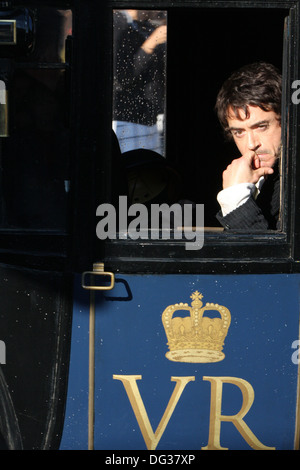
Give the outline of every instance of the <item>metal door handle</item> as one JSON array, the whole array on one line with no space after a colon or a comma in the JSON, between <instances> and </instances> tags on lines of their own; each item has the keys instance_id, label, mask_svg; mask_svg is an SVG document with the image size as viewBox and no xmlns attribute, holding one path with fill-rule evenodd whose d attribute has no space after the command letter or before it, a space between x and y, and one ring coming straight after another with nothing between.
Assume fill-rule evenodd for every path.
<instances>
[{"instance_id":1,"label":"metal door handle","mask_svg":"<svg viewBox=\"0 0 300 470\"><path fill-rule=\"evenodd\" d=\"M84 289L91 290L109 290L113 289L115 278L114 280L114 275L112 272L108 272L104 271L104 263L94 263L93 267L93 271L89 271L83 272L82 277L82 286ZM109 277L110 279L110 284L106 285L103 285L87 284L86 281L87 276L100 276Z\"/></svg>"},{"instance_id":2,"label":"metal door handle","mask_svg":"<svg viewBox=\"0 0 300 470\"><path fill-rule=\"evenodd\" d=\"M93 263L93 271L87 271L82 273L82 287L85 289L90 290L90 300L89 323L89 383L88 406L88 450L94 450L94 425L95 409L94 411L95 403L95 295L96 297L95 291L100 290L113 290L115 278L113 273L104 271L104 263ZM110 284L100 286L91 284L87 285L85 281L87 276L105 276L110 278Z\"/></svg>"}]
</instances>

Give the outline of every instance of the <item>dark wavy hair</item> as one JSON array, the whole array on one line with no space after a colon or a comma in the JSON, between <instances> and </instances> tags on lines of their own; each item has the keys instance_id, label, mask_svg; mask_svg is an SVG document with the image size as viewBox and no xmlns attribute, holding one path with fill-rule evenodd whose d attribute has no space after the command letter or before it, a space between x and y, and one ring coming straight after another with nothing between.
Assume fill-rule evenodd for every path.
<instances>
[{"instance_id":1,"label":"dark wavy hair","mask_svg":"<svg viewBox=\"0 0 300 470\"><path fill-rule=\"evenodd\" d=\"M274 111L280 120L281 116L281 107L282 85L281 75L277 68L271 64L263 62L258 62L244 66L235 72L226 80L218 93L215 108L219 120L227 136L230 135L228 129L228 116L229 106L233 111L235 115L239 120L241 109L245 114L249 118L249 113L248 106L257 106L266 111Z\"/></svg>"}]
</instances>

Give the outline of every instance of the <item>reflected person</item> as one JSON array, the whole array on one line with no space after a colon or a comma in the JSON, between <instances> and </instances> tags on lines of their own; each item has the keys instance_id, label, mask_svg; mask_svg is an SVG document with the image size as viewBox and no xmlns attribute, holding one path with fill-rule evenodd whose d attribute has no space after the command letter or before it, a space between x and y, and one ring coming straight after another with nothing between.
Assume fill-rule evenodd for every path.
<instances>
[{"instance_id":1,"label":"reflected person","mask_svg":"<svg viewBox=\"0 0 300 470\"><path fill-rule=\"evenodd\" d=\"M119 140L121 153L138 148L147 148L162 154L161 139L157 124L158 116L164 114L165 72L165 63L167 28L163 12L155 12L140 10L114 10L114 81L113 128Z\"/></svg>"}]
</instances>

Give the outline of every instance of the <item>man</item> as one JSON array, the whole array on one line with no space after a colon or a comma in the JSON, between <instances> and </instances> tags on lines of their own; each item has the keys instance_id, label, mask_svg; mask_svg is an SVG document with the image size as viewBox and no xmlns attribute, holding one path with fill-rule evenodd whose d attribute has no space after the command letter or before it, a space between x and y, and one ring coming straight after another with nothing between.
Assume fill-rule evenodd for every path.
<instances>
[{"instance_id":1,"label":"man","mask_svg":"<svg viewBox=\"0 0 300 470\"><path fill-rule=\"evenodd\" d=\"M278 228L279 224L280 196L280 180L279 167L281 151L281 75L273 65L261 62L248 65L235 72L223 85L217 97L216 110L221 124L226 134L232 138L241 154L241 157L233 160L223 173L223 190L216 196L222 210L216 215L220 223L227 229L265 230Z\"/></svg>"}]
</instances>

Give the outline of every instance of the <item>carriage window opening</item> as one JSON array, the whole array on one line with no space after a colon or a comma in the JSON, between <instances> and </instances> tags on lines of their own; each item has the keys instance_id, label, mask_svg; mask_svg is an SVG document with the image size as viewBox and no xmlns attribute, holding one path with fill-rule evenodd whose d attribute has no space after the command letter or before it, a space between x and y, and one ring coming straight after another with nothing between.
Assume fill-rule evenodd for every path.
<instances>
[{"instance_id":1,"label":"carriage window opening","mask_svg":"<svg viewBox=\"0 0 300 470\"><path fill-rule=\"evenodd\" d=\"M272 213L270 223L257 207L257 203L261 201L268 186L263 184L249 200L249 209L255 220L262 219L262 225L257 230L250 220L238 226L240 219L235 212L227 216L222 225L216 216L221 208L216 196L223 189L222 174L229 164L247 151L239 143L240 151L233 138L228 139L215 111L216 99L223 84L232 74L246 65L261 62L272 64L282 73L284 24L288 11L283 9L231 8L230 9L169 9L168 14L168 57L167 112L168 116L167 157L175 160L183 181L183 199L204 204L205 227L219 230L224 228L224 234L231 230L242 230L246 233L261 230L277 229ZM271 151L273 145L261 139L268 132L261 126L255 130L251 130L257 139L254 149L260 155L264 143L265 150ZM244 136L238 128L239 134L239 142L244 141ZM255 123L251 121L251 125L265 119L261 117L255 117ZM254 199L260 189L260 196ZM249 90L250 82L245 84ZM233 127L242 128L234 123ZM260 96L265 94L261 89ZM241 198L240 203L246 201ZM278 204L275 213L279 209Z\"/></svg>"},{"instance_id":2,"label":"carriage window opening","mask_svg":"<svg viewBox=\"0 0 300 470\"><path fill-rule=\"evenodd\" d=\"M149 206L154 203L204 205L204 226L206 231L223 232L230 230L240 230L247 234L257 231L281 230L280 209L281 176L276 162L281 160L280 123L277 119L280 106L273 110L275 119L269 119L270 114L262 116L250 115L251 120L237 127L236 122L231 123L231 140L226 137L215 110L216 98L221 87L231 74L247 64L262 63L268 64L283 73L283 51L284 21L289 11L279 8L225 8L169 8L168 13L168 43L167 78L164 99L162 103L168 121L163 138L166 150L162 153L165 162L158 172L154 165L142 165L142 162L151 160L145 146L138 146L140 154L136 162L133 157L125 163L128 179L129 203L139 202ZM238 226L234 221L235 208L240 208L246 199L241 196L236 207L220 216L221 207L218 195L223 189L222 173L232 161L251 150L256 157L252 165L263 168L270 152L274 151L274 183L271 189L272 175L268 175L247 187L247 205L255 220L263 223L255 228L250 219ZM123 64L123 71L120 62L120 56L133 53L128 41L117 49L116 44L120 44L121 27L117 27L118 21L126 25L125 11L114 10L114 95L113 113L115 119L118 115L117 98L118 91L122 92L118 78L118 66L123 73L126 60L130 65L129 54ZM136 93L136 82L124 75L122 84L127 86L127 94L122 100L123 105L131 94ZM240 145L244 138L243 132L257 140L255 148L249 144ZM271 214L266 213L266 206L260 205L265 193L273 209ZM121 132L119 140L122 155L127 154L122 147L126 132ZM264 138L273 128L275 137L272 141ZM127 119L134 114L128 106ZM271 198L276 184L276 195ZM242 214L239 220L248 218ZM197 221L193 217L193 228ZM244 124L248 125L245 132Z\"/></svg>"}]
</instances>

